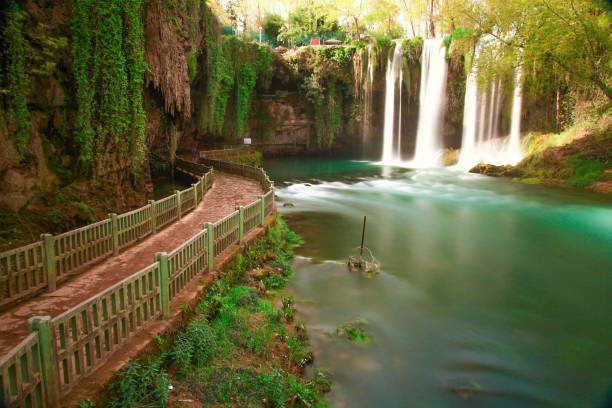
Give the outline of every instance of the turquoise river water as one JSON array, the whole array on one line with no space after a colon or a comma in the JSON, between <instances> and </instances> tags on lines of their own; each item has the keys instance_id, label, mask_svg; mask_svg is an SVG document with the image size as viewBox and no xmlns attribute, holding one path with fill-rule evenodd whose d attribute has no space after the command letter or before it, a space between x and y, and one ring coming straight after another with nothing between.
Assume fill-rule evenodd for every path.
<instances>
[{"instance_id":1,"label":"turquoise river water","mask_svg":"<svg viewBox=\"0 0 612 408\"><path fill-rule=\"evenodd\" d=\"M612 384L612 203L596 195L515 183L446 169L416 170L384 167L364 162L320 160L267 160L265 166L276 183L279 208L293 229L307 242L297 250L296 275L288 289L294 294L300 316L307 322L316 356L315 367L331 374L334 386L328 400L337 407L600 407ZM363 214L368 216L366 243L382 266L380 275L370 278L349 270L344 263L359 243ZM331 335L339 325L356 318L368 320L372 343L363 346Z\"/></svg>"}]
</instances>

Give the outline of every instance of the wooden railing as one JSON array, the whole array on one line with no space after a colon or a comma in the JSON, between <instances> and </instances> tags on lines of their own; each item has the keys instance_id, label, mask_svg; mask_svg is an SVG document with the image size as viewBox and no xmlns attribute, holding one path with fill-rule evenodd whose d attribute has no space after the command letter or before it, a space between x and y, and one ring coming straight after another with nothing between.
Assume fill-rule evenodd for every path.
<instances>
[{"instance_id":1,"label":"wooden railing","mask_svg":"<svg viewBox=\"0 0 612 408\"><path fill-rule=\"evenodd\" d=\"M29 245L4 252L0 254L0 306L8 304L10 302L15 302L40 292L47 286L47 273L45 273L45 258L43 242L41 241Z\"/></svg>"},{"instance_id":2,"label":"wooden railing","mask_svg":"<svg viewBox=\"0 0 612 408\"><path fill-rule=\"evenodd\" d=\"M206 223L205 228L169 254L164 252L156 254L152 264L52 319L47 316L30 318L30 329L32 333L0 360L0 406L15 407L57 407L62 397L84 377L103 363L132 336L152 320L169 317L170 303L195 277L212 269L214 257L233 245L242 243L244 235L259 225L264 225L265 217L274 212L274 195L273 186L262 168L243 169L244 165L225 166L224 170L255 179L264 186L265 195L214 224ZM62 260L70 259L67 274L85 264L106 256L122 243L134 242L180 216L179 208L192 196L198 203L212 183L212 172L208 172L194 187L129 213L62 235ZM24 282L30 283L29 288L44 287L45 251L50 242L47 240L2 254L0 260L4 271L13 271L11 278L19 282L3 280L1 288L12 293ZM77 250L77 242L83 243L83 249ZM109 221L112 234L106 232ZM115 232L122 231L121 239Z\"/></svg>"},{"instance_id":3,"label":"wooden railing","mask_svg":"<svg viewBox=\"0 0 612 408\"><path fill-rule=\"evenodd\" d=\"M0 310L11 307L22 301L45 291L51 292L56 289L57 284L132 245L173 222L196 207L202 200L205 193L212 185L212 169L202 164L185 162L176 165L177 169L198 179L191 187L158 201L149 201L148 205L120 215L110 214L107 219L58 235L43 234L38 242L19 248L0 253Z\"/></svg>"}]
</instances>

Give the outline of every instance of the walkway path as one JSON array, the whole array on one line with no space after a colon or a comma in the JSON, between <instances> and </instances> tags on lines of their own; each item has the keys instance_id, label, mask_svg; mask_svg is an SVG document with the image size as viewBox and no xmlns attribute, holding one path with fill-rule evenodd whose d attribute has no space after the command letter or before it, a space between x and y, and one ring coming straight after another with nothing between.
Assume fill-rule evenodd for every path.
<instances>
[{"instance_id":1,"label":"walkway path","mask_svg":"<svg viewBox=\"0 0 612 408\"><path fill-rule=\"evenodd\" d=\"M186 215L180 220L171 224L163 230L147 238L142 242L121 252L118 256L109 258L65 283L54 292L42 294L0 314L0 356L5 354L28 334L27 320L33 316L47 315L54 317L78 304L103 290L153 263L155 252L171 252L203 228L204 222L215 222L232 213L236 206L250 204L262 194L262 189L257 182L216 172L214 178L214 184L198 207Z\"/></svg>"}]
</instances>

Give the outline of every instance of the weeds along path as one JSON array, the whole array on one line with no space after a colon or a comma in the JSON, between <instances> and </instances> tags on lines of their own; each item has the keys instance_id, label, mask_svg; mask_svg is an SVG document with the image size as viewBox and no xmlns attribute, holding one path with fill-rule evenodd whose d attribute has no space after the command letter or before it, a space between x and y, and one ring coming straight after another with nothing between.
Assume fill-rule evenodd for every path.
<instances>
[{"instance_id":1,"label":"weeds along path","mask_svg":"<svg viewBox=\"0 0 612 408\"><path fill-rule=\"evenodd\" d=\"M214 178L214 184L197 208L186 215L180 220L171 224L161 231L148 237L140 243L122 252L117 256L109 258L63 284L55 292L42 294L0 314L0 356L4 355L25 338L28 333L27 321L30 317L47 315L54 317L84 301L99 292L146 267L154 262L155 252L170 252L201 230L204 222L215 222L232 213L238 205L246 205L256 200L263 192L258 182L216 172Z\"/></svg>"}]
</instances>

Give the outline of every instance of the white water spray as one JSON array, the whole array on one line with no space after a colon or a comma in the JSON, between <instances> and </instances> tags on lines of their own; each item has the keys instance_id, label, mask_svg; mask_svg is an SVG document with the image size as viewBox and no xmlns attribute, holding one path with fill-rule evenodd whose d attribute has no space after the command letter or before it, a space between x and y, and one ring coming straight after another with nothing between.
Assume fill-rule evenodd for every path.
<instances>
[{"instance_id":1,"label":"white water spray","mask_svg":"<svg viewBox=\"0 0 612 408\"><path fill-rule=\"evenodd\" d=\"M420 90L420 103L416 145L413 163L418 166L434 166L439 165L441 154L441 125L445 102L445 93L447 73L447 67L444 47L441 39L425 39L423 43Z\"/></svg>"},{"instance_id":2,"label":"white water spray","mask_svg":"<svg viewBox=\"0 0 612 408\"><path fill-rule=\"evenodd\" d=\"M504 164L514 164L521 160L520 145L520 132L521 98L520 69L516 75L516 84L514 90L512 114L512 128L509 137L499 138L499 120L501 112L502 101L501 80L495 78L490 84L490 88L488 93L484 90L479 91L476 79L479 70L474 66L467 78L464 111L462 143L458 167L464 169L469 169L479 163L486 163L499 165Z\"/></svg>"},{"instance_id":3,"label":"white water spray","mask_svg":"<svg viewBox=\"0 0 612 408\"><path fill-rule=\"evenodd\" d=\"M513 95L512 113L511 120L511 126L508 153L508 159L511 164L515 164L521 160L520 141L520 134L522 103L522 82L521 84L522 71L520 67L517 70L515 77L515 83Z\"/></svg>"},{"instance_id":4,"label":"white water spray","mask_svg":"<svg viewBox=\"0 0 612 408\"><path fill-rule=\"evenodd\" d=\"M367 52L368 60L367 65L366 76L364 82L364 112L362 134L362 146L365 148L368 139L370 135L372 107L372 89L374 77L374 69L372 59L372 46L368 46Z\"/></svg>"},{"instance_id":5,"label":"white water spray","mask_svg":"<svg viewBox=\"0 0 612 408\"><path fill-rule=\"evenodd\" d=\"M394 129L395 107L395 93L396 83L400 77L402 49L401 41L397 41L395 47L392 59L389 59L387 67L386 80L384 118L383 143L383 149L382 162L391 163L400 160L400 151L394 149ZM401 139L401 134L397 134L398 143ZM399 117L401 118L401 107L400 105Z\"/></svg>"}]
</instances>

